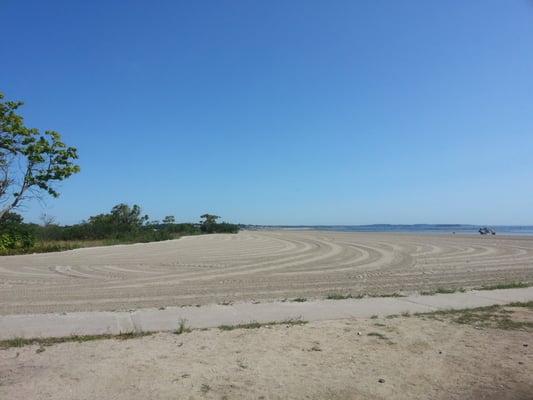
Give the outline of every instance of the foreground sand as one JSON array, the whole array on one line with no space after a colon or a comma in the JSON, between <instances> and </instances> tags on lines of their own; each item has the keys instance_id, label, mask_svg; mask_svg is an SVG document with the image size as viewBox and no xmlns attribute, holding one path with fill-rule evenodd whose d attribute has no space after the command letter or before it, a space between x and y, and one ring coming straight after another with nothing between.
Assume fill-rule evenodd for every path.
<instances>
[{"instance_id":1,"label":"foreground sand","mask_svg":"<svg viewBox=\"0 0 533 400\"><path fill-rule=\"evenodd\" d=\"M44 347L36 345L0 350L0 398L13 400L42 399L227 399L510 399L533 399L533 335L531 331L482 328L414 316L407 317L315 322L300 326L273 326L257 329L217 330L196 331L179 335L169 333L128 340L102 340L80 343L65 343ZM533 310L523 309L518 312L521 319L533 321Z\"/></svg>"},{"instance_id":2,"label":"foreground sand","mask_svg":"<svg viewBox=\"0 0 533 400\"><path fill-rule=\"evenodd\" d=\"M503 282L533 280L533 237L490 237L450 235L422 235L301 231L246 231L235 235L210 235L190 237L165 242L82 249L58 253L0 257L0 314L38 313L95 310L123 310L152 307L305 297L323 297L332 292L359 294L388 294L399 290L408 291L427 290L439 287L472 287Z\"/></svg>"}]
</instances>

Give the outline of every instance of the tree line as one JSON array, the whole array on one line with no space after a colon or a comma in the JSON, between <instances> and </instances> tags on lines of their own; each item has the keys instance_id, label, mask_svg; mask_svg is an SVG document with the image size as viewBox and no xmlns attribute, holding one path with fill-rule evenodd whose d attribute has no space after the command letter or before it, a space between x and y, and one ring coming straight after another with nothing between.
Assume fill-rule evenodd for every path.
<instances>
[{"instance_id":1,"label":"tree line","mask_svg":"<svg viewBox=\"0 0 533 400\"><path fill-rule=\"evenodd\" d=\"M47 218L43 218L43 224L24 223L22 216L13 212L8 212L1 218L0 229L0 254L11 254L31 252L53 251L78 247L98 241L102 244L149 242L173 239L185 235L193 235L211 233L236 233L240 230L238 225L225 222L218 222L220 217L210 214L203 214L199 223L176 223L174 216L166 216L162 222L156 221L150 221L148 215L143 214L140 206L121 203L113 207L109 212L92 216L78 224L70 225L59 225Z\"/></svg>"},{"instance_id":2,"label":"tree line","mask_svg":"<svg viewBox=\"0 0 533 400\"><path fill-rule=\"evenodd\" d=\"M148 215L143 215L138 205L116 204L110 212L96 215L81 223L63 227L46 219L43 224L24 223L22 216L16 213L23 203L31 199L40 199L46 195L53 197L59 196L56 184L79 172L81 168L76 163L78 156L77 149L64 143L60 134L56 131L48 130L42 132L38 129L26 127L22 116L17 112L24 102L7 100L0 91L0 254L6 254L35 251L51 251L78 247L85 244L72 242L103 241L107 243L143 242L172 239L178 236L205 233L233 233L238 231L238 225L218 221L220 217L210 214L202 214L200 223L176 223L173 216L166 216L162 222L149 220Z\"/></svg>"}]
</instances>

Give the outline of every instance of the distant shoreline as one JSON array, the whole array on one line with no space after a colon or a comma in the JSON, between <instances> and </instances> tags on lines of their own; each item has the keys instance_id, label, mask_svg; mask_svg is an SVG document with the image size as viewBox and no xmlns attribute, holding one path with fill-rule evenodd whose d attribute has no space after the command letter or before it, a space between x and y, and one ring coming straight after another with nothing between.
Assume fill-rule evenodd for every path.
<instances>
[{"instance_id":1,"label":"distant shoreline","mask_svg":"<svg viewBox=\"0 0 533 400\"><path fill-rule=\"evenodd\" d=\"M518 235L533 236L533 226L529 225L478 225L456 224L422 224L404 225L400 224L396 225L392 224L375 224L371 225L242 225L243 228L252 230L259 229L302 230L314 230L344 232L357 232L406 233L429 234L479 234L478 230L484 226L489 226L495 230L497 235Z\"/></svg>"}]
</instances>

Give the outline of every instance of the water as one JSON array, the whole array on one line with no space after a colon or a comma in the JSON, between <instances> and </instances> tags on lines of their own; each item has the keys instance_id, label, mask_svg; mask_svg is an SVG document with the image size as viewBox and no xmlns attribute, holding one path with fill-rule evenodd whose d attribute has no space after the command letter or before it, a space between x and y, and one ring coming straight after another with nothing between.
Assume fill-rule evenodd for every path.
<instances>
[{"instance_id":1,"label":"water","mask_svg":"<svg viewBox=\"0 0 533 400\"><path fill-rule=\"evenodd\" d=\"M403 225L378 224L372 225L324 225L302 226L276 226L276 228L293 229L308 229L332 231L351 232L386 232L409 233L442 234L451 234L455 232L457 234L479 234L478 230L482 225L446 224L425 224ZM495 230L497 235L529 235L533 236L533 226L514 226L508 225L497 226L488 226Z\"/></svg>"}]
</instances>

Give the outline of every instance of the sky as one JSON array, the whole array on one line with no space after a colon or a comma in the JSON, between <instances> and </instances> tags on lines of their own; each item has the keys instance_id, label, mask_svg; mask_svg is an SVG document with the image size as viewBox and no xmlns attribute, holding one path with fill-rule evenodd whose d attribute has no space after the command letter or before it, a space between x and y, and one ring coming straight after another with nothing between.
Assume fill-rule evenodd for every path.
<instances>
[{"instance_id":1,"label":"sky","mask_svg":"<svg viewBox=\"0 0 533 400\"><path fill-rule=\"evenodd\" d=\"M295 1L46 1L0 0L0 90L9 98L26 102L21 111L28 126L59 131L67 144L78 147L81 172L60 184L60 198L28 203L22 211L27 221L37 221L43 212L69 225L108 210L119 202L141 205L154 221L173 214L178 221L196 221L203 212L215 213L232 222L256 224L341 224L406 223L533 224L533 2L524 0L414 1Z\"/></svg>"}]
</instances>

